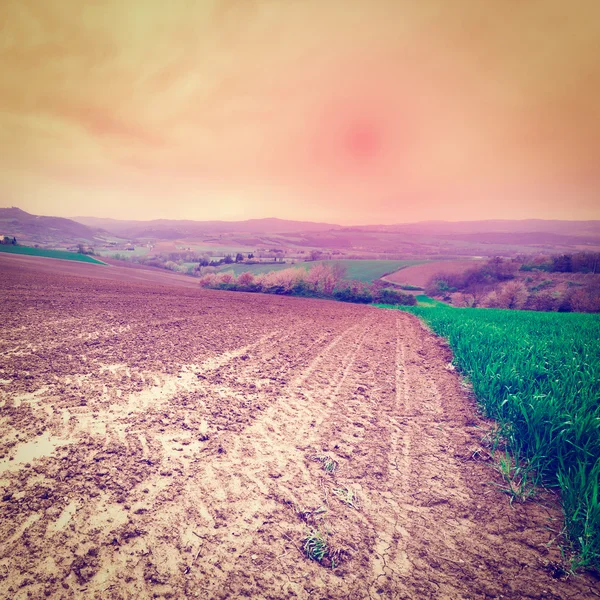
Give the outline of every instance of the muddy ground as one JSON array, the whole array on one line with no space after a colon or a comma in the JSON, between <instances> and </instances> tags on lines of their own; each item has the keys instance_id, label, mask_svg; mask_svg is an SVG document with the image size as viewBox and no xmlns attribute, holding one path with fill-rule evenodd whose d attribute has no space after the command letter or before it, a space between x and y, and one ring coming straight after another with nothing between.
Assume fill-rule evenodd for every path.
<instances>
[{"instance_id":1,"label":"muddy ground","mask_svg":"<svg viewBox=\"0 0 600 600\"><path fill-rule=\"evenodd\" d=\"M450 366L451 356L445 344L405 313L331 302L145 285L80 276L90 271L64 273L6 260L1 263L2 317L0 388L0 598L354 598L600 598L599 582L590 574L567 578L559 568L562 515L555 495L541 493L537 502L510 505L482 440L490 425L478 417L470 393ZM330 546L321 564L304 557L302 539L311 530L320 531ZM356 495L349 506L341 498L349 489Z\"/></svg>"}]
</instances>

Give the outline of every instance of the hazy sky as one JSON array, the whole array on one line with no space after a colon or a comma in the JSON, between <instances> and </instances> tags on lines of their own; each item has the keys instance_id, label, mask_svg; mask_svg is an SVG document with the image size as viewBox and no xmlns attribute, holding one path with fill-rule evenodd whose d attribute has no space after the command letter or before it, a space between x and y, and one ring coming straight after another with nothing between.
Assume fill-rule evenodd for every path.
<instances>
[{"instance_id":1,"label":"hazy sky","mask_svg":"<svg viewBox=\"0 0 600 600\"><path fill-rule=\"evenodd\" d=\"M600 218L600 0L163 0L0 0L0 206L15 205L37 214L106 216L121 218L239 219L270 216L347 223L388 223L432 219L526 218Z\"/></svg>"}]
</instances>

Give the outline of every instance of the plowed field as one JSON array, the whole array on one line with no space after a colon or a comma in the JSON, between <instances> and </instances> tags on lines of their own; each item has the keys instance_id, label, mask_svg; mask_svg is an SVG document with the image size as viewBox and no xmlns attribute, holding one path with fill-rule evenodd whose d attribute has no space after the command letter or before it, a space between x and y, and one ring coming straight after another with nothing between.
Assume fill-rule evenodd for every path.
<instances>
[{"instance_id":1,"label":"plowed field","mask_svg":"<svg viewBox=\"0 0 600 600\"><path fill-rule=\"evenodd\" d=\"M432 276L439 274L460 274L468 270L482 264L481 261L471 260L447 260L445 261L436 261L408 267L395 272L383 278L385 281L389 281L398 284L425 287L428 283Z\"/></svg>"},{"instance_id":2,"label":"plowed field","mask_svg":"<svg viewBox=\"0 0 600 600\"><path fill-rule=\"evenodd\" d=\"M412 316L400 312L322 301L152 286L31 269L2 262L2 353L0 379L0 598L354 598L588 598L598 594L598 583L589 576L561 579L557 541L563 523L555 496L541 495L538 502L509 506L481 440L489 425L477 417L472 398L450 365L450 351ZM310 529L321 531L331 549L320 564L303 555L303 538ZM335 490L349 489L357 494L352 507L340 500ZM338 463L332 473L323 468L325 457Z\"/></svg>"}]
</instances>

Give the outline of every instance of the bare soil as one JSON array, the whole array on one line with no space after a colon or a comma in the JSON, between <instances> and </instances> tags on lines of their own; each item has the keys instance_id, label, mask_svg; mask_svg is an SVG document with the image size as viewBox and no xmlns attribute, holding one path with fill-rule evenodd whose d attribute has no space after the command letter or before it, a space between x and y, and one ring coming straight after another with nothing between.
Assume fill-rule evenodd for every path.
<instances>
[{"instance_id":1,"label":"bare soil","mask_svg":"<svg viewBox=\"0 0 600 600\"><path fill-rule=\"evenodd\" d=\"M428 283L432 276L439 274L460 274L471 268L477 267L480 262L475 260L449 260L445 261L435 261L402 269L383 278L385 280L394 283L404 285L412 285L421 287L425 287Z\"/></svg>"},{"instance_id":2,"label":"bare soil","mask_svg":"<svg viewBox=\"0 0 600 600\"><path fill-rule=\"evenodd\" d=\"M141 283L154 286L177 286L198 289L198 279L183 274L173 273L159 268L107 258L101 258L107 265L101 265L33 256L15 255L6 255L0 254L0 273L18 268L22 272L42 273L52 276L57 273L128 283Z\"/></svg>"},{"instance_id":3,"label":"bare soil","mask_svg":"<svg viewBox=\"0 0 600 600\"><path fill-rule=\"evenodd\" d=\"M590 574L567 578L560 568L561 513L555 496L543 492L535 503L508 504L481 438L490 425L478 416L471 395L449 363L452 357L445 343L425 330L416 318L401 312L323 301L165 287L82 276L64 270L28 267L16 260L0 262L3 295L0 380L0 598L38 598L374 598L587 598L600 596L598 581ZM331 549L321 564L304 557L302 539L312 527L326 535ZM348 487L358 494L355 508L344 504L333 491ZM329 474L318 457L328 457L338 464Z\"/></svg>"}]
</instances>

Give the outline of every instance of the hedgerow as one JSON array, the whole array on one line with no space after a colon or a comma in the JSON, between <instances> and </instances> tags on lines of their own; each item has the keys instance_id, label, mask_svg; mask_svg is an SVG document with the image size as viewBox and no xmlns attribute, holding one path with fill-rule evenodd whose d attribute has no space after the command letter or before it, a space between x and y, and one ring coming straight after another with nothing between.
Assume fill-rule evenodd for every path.
<instances>
[{"instance_id":1,"label":"hedgerow","mask_svg":"<svg viewBox=\"0 0 600 600\"><path fill-rule=\"evenodd\" d=\"M237 277L232 271L206 274L199 279L200 286L204 288L234 291L257 292L272 294L334 299L339 301L368 304L375 302L396 305L412 306L416 304L415 297L399 290L353 280L343 280L330 265L318 264L308 270L292 268L255 275L249 272L240 273Z\"/></svg>"}]
</instances>

